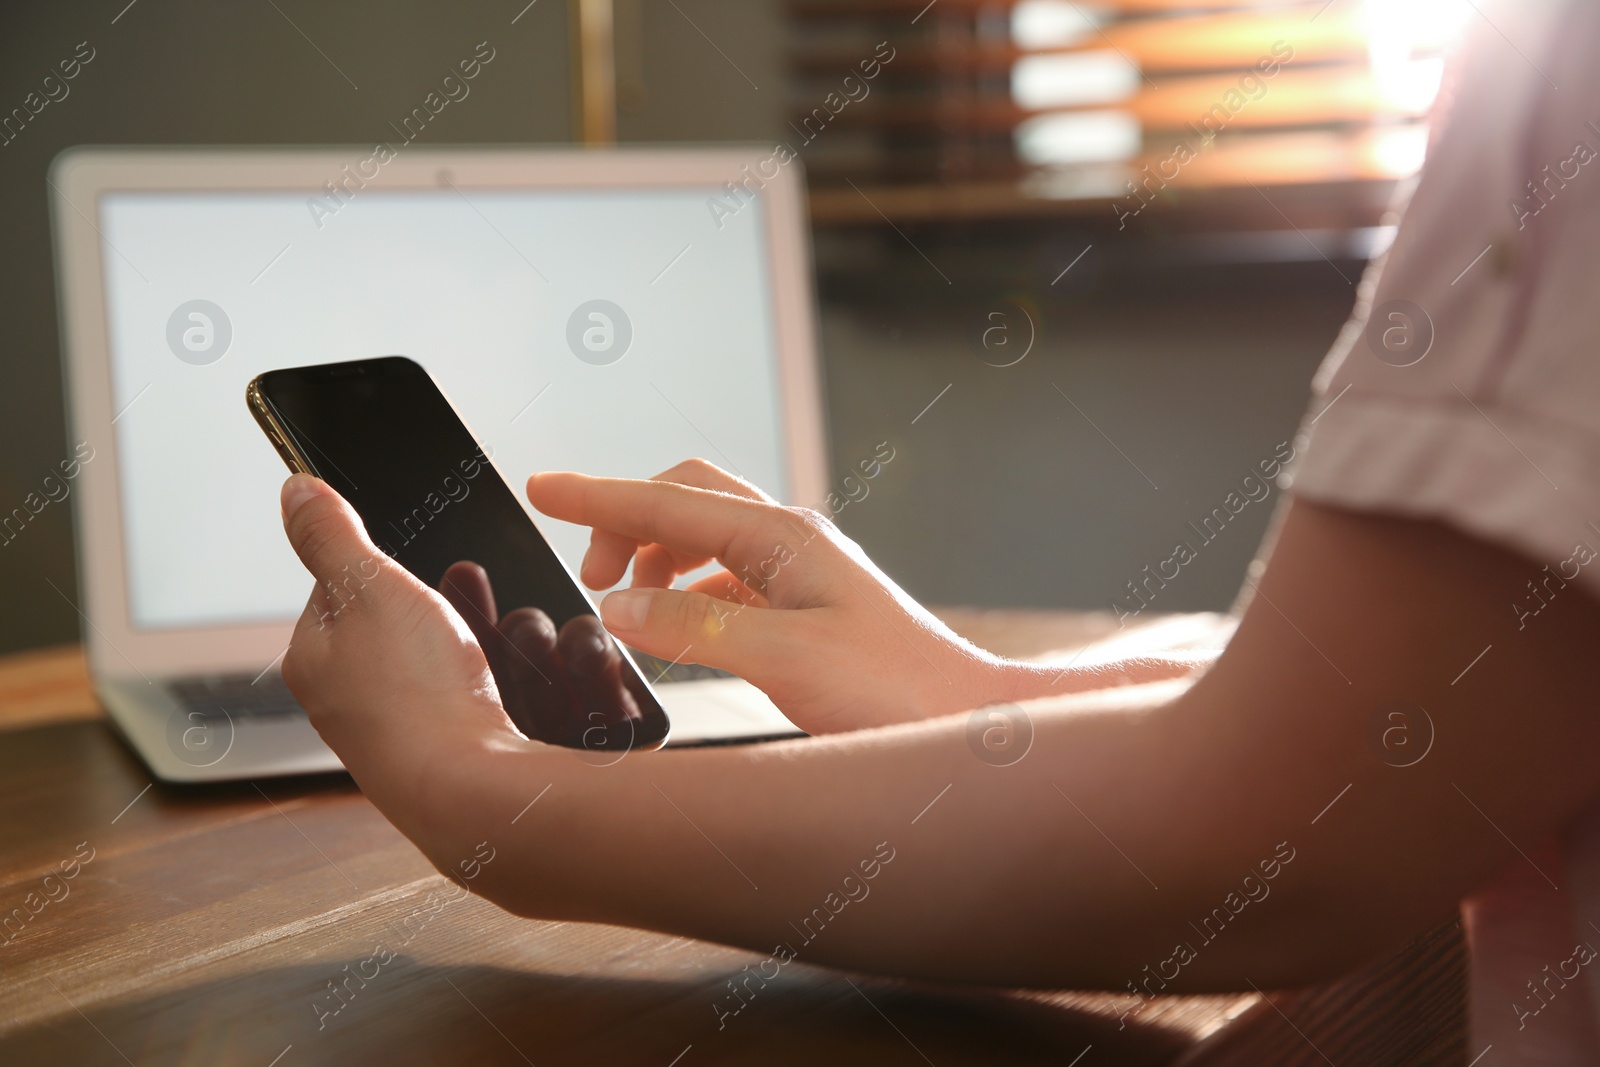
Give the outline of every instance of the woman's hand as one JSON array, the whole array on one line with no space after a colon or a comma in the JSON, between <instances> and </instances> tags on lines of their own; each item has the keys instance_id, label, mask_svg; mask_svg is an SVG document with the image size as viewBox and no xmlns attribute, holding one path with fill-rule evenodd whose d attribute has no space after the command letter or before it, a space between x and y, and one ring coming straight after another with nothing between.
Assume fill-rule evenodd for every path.
<instances>
[{"instance_id":1,"label":"woman's hand","mask_svg":"<svg viewBox=\"0 0 1600 1067\"><path fill-rule=\"evenodd\" d=\"M759 686L799 728L817 734L916 720L1019 697L1017 681L1039 671L1000 660L961 639L895 585L825 517L809 509L784 507L756 488L701 459L687 461L649 481L597 478L571 473L544 473L528 479L529 501L550 516L595 528L580 574L586 585L599 590L616 584L633 561L633 588L608 595L600 606L606 627L622 642L667 661L693 662L727 670ZM724 569L684 590L670 589L674 579L715 559Z\"/></svg>"},{"instance_id":2,"label":"woman's hand","mask_svg":"<svg viewBox=\"0 0 1600 1067\"><path fill-rule=\"evenodd\" d=\"M282 662L283 677L317 731L380 810L437 863L448 865L461 858L462 834L435 793L484 751L527 745L503 710L494 678L476 637L447 601L374 546L355 512L335 491L318 479L298 474L285 482L280 499L288 541L317 581Z\"/></svg>"}]
</instances>

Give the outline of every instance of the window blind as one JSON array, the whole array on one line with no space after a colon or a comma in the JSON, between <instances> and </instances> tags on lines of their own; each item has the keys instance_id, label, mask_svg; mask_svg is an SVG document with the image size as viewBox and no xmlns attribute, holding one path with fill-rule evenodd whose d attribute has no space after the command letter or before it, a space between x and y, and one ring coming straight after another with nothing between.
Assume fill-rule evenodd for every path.
<instances>
[{"instance_id":1,"label":"window blind","mask_svg":"<svg viewBox=\"0 0 1600 1067\"><path fill-rule=\"evenodd\" d=\"M878 220L880 210L897 218L934 220L1100 212L1123 224L1150 208L1205 212L1248 201L1225 193L1315 192L1324 204L1346 204L1349 225L1371 224L1394 182L1419 168L1426 139L1425 115L1438 89L1445 49L1473 10L1467 0L1316 0L1275 3L1193 0L791 0L791 133L812 177L814 215L822 223Z\"/></svg>"}]
</instances>

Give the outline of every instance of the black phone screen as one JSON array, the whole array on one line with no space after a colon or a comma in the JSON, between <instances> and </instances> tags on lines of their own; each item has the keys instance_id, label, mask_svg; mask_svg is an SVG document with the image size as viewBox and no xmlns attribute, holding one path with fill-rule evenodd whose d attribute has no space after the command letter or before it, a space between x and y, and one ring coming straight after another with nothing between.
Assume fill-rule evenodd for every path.
<instances>
[{"instance_id":1,"label":"black phone screen","mask_svg":"<svg viewBox=\"0 0 1600 1067\"><path fill-rule=\"evenodd\" d=\"M541 610L560 632L577 619L594 620L591 604L425 369L403 356L266 372L255 381L261 395L314 473L336 489L358 512L372 541L430 588L439 589L448 569L464 561L478 564L487 575L499 612L526 607ZM666 738L667 716L625 652L616 654L610 670L621 675L610 699L560 677L562 665L507 638L503 643L479 633L511 717L529 736L593 750L655 746Z\"/></svg>"}]
</instances>

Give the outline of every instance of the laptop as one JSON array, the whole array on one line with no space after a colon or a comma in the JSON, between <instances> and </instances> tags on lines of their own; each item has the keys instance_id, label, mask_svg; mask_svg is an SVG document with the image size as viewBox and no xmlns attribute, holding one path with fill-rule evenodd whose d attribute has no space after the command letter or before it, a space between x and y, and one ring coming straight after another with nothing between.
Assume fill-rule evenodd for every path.
<instances>
[{"instance_id":1,"label":"laptop","mask_svg":"<svg viewBox=\"0 0 1600 1067\"><path fill-rule=\"evenodd\" d=\"M254 778L340 769L284 686L278 669L312 581L283 538L276 496L286 472L244 405L245 383L272 368L403 353L433 373L500 468L514 474L552 468L643 479L695 454L736 472L781 500L814 504L825 496L826 463L803 190L797 161L779 165L768 147L665 150L426 149L379 148L71 149L56 159L49 175L70 432L79 463L75 516L84 638L93 686L112 720L157 777L172 781ZM799 733L757 688L716 670L645 659L642 667L672 719L672 744L710 743ZM575 570L589 532L537 515L538 526Z\"/></svg>"}]
</instances>

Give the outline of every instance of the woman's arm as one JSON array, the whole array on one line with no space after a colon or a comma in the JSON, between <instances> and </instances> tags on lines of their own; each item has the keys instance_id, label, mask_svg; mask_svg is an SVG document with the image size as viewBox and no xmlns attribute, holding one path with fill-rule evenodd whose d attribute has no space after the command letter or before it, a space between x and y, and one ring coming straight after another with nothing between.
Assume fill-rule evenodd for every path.
<instances>
[{"instance_id":1,"label":"woman's arm","mask_svg":"<svg viewBox=\"0 0 1600 1067\"><path fill-rule=\"evenodd\" d=\"M982 760L969 742L966 716L784 744L631 754L614 764L524 741L505 719L471 637L440 599L387 560L378 579L319 632L313 604L284 666L315 724L378 806L447 873L484 841L496 852L471 887L518 914L644 926L862 970L955 981L1158 990L1285 985L1334 974L1449 916L1460 898L1574 814L1594 791L1600 720L1592 712L1600 608L1573 588L1520 633L1507 606L1537 567L1436 525L1354 515L1296 503L1236 636L1216 666L1192 687L1137 688L1026 705L1035 736L1026 757L1006 768ZM373 555L352 512L324 489L294 508L286 486L289 537L319 578ZM1389 711L1422 706L1437 731L1426 756L1400 768Z\"/></svg>"},{"instance_id":2,"label":"woman's arm","mask_svg":"<svg viewBox=\"0 0 1600 1067\"><path fill-rule=\"evenodd\" d=\"M580 576L593 590L609 589L633 563L632 588L611 592L600 605L607 628L627 644L666 660L700 663L729 670L762 689L795 724L813 735L921 720L986 704L1188 676L1208 659L1192 655L1144 656L1108 663L1063 667L1007 660L973 646L906 594L826 518L808 509L784 507L753 486L705 461L693 458L648 481L593 477L567 472L534 475L527 484L529 499L541 512L594 530ZM716 561L724 569L684 589L671 588L675 579Z\"/></svg>"}]
</instances>

